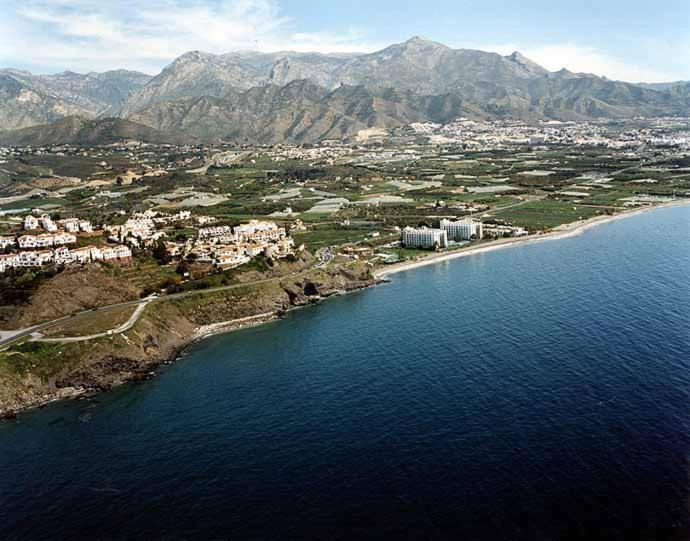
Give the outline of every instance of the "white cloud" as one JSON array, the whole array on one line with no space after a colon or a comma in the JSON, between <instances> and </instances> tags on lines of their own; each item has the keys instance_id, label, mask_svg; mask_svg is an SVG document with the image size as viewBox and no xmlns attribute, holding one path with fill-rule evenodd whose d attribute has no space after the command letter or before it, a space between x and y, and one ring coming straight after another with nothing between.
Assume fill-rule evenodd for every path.
<instances>
[{"instance_id":1,"label":"white cloud","mask_svg":"<svg viewBox=\"0 0 690 541\"><path fill-rule=\"evenodd\" d=\"M242 50L274 51L281 50L332 52L361 52L374 50L378 44L368 43L362 33L354 29L342 35L328 32L298 33L294 31L294 21L281 13L276 0L222 0L212 3L195 0L150 0L146 3L134 0L121 0L117 2L102 2L95 0L25 0L0 22L0 62L6 63L21 58L25 64L84 71L114 69L125 67L155 73L171 60L189 50L201 50L214 53Z\"/></svg>"},{"instance_id":2,"label":"white cloud","mask_svg":"<svg viewBox=\"0 0 690 541\"><path fill-rule=\"evenodd\" d=\"M176 57L190 50L201 50L213 53L222 53L235 50L345 52L369 52L384 48L388 43L370 39L364 31L354 28L338 34L322 28L307 32L297 32L297 21L281 12L279 0L120 0L0 0L0 66L27 66L39 71L56 71L64 69L83 71L125 68L155 73ZM468 47L508 54L516 49L551 71L565 67L574 72L586 72L621 80L655 82L686 78L690 72L690 41L665 42L660 38L657 42L639 43L638 50L643 52L632 63L595 48L567 42L543 45L516 44L472 45Z\"/></svg>"}]
</instances>

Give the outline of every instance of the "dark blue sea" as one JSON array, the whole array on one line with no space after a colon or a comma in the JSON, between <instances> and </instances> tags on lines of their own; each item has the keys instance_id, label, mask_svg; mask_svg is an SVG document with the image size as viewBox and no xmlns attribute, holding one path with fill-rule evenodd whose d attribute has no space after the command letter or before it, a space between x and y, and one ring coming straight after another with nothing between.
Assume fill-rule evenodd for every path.
<instances>
[{"instance_id":1,"label":"dark blue sea","mask_svg":"<svg viewBox=\"0 0 690 541\"><path fill-rule=\"evenodd\" d=\"M593 228L580 236L504 249L396 274L387 284L291 313L285 320L202 341L149 382L124 386L95 400L59 403L0 424L0 539L329 539L386 538L493 540L685 540L689 538L690 378L690 206L655 211Z\"/></svg>"}]
</instances>

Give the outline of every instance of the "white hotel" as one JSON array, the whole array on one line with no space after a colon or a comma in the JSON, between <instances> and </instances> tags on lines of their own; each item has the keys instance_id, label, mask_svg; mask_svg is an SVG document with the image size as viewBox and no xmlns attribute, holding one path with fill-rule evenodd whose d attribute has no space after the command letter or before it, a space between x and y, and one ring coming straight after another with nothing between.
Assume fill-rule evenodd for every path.
<instances>
[{"instance_id":1,"label":"white hotel","mask_svg":"<svg viewBox=\"0 0 690 541\"><path fill-rule=\"evenodd\" d=\"M441 229L433 229L425 227L419 228L413 228L409 226L403 229L402 236L402 242L406 247L419 248L444 248L448 246L448 236L446 231Z\"/></svg>"},{"instance_id":2,"label":"white hotel","mask_svg":"<svg viewBox=\"0 0 690 541\"><path fill-rule=\"evenodd\" d=\"M455 240L469 240L474 237L480 240L483 236L483 227L482 223L469 219L454 221L442 219L440 223L440 228L447 232L448 239Z\"/></svg>"}]
</instances>

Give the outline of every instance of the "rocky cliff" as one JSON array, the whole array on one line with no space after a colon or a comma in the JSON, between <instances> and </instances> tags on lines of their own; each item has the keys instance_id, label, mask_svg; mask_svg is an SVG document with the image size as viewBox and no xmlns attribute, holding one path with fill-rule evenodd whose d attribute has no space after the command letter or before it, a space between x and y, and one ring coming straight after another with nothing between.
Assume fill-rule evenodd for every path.
<instances>
[{"instance_id":1,"label":"rocky cliff","mask_svg":"<svg viewBox=\"0 0 690 541\"><path fill-rule=\"evenodd\" d=\"M128 381L149 378L156 367L162 363L176 358L182 348L199 336L199 330L215 324L230 322L224 330L233 328L233 321L262 315L262 320L279 317L291 309L316 302L321 299L376 284L376 280L367 267L360 264L325 269L316 269L270 282L245 286L229 290L206 293L202 291L191 296L173 300L162 299L148 305L144 314L131 329L123 333L83 342L61 343L28 342L0 353L0 416L12 417L16 411L62 398L104 390ZM240 326L246 322L234 322Z\"/></svg>"}]
</instances>

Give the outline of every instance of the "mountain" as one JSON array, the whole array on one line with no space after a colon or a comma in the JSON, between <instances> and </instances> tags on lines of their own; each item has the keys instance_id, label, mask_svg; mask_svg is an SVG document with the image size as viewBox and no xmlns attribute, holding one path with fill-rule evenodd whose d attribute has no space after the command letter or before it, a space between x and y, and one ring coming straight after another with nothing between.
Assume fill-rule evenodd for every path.
<instances>
[{"instance_id":1,"label":"mountain","mask_svg":"<svg viewBox=\"0 0 690 541\"><path fill-rule=\"evenodd\" d=\"M375 53L359 55L330 55L311 53L278 52L274 53L242 52L216 55L195 51L182 55L140 89L132 93L123 107L123 115L128 116L153 103L197 96L224 97L227 92L237 89L244 90L257 86L269 84L281 86L295 80L308 79L328 89L334 89L341 85L387 87L413 91L422 94L440 94L481 82L522 87L530 78L546 74L546 70L516 53L507 57L492 53L464 49L455 50L441 44L415 37L403 43L394 45Z\"/></svg>"},{"instance_id":2,"label":"mountain","mask_svg":"<svg viewBox=\"0 0 690 541\"><path fill-rule=\"evenodd\" d=\"M141 73L121 70L98 73L81 74L68 72L52 75L34 75L26 71L7 69L0 71L0 128L13 129L48 123L69 116L76 115L88 118L118 114L125 100L130 93L144 85L151 78Z\"/></svg>"},{"instance_id":3,"label":"mountain","mask_svg":"<svg viewBox=\"0 0 690 541\"><path fill-rule=\"evenodd\" d=\"M690 114L690 84L676 83L665 85L637 85L564 69L551 73L517 51L507 56L467 49L455 49L417 36L370 54L334 54L242 51L218 55L195 51L181 55L154 77L123 71L81 75L68 72L50 76L37 76L14 70L0 70L0 129L49 123L68 116L95 118L114 115L166 132L211 140L245 140L255 142L310 142L325 138L349 137L361 129L372 127L395 127L411 122L446 122L460 115L475 118L557 119L566 120Z\"/></svg>"},{"instance_id":4,"label":"mountain","mask_svg":"<svg viewBox=\"0 0 690 541\"><path fill-rule=\"evenodd\" d=\"M0 131L0 145L7 146L46 146L67 144L87 146L94 146L115 143L130 140L155 143L183 144L192 138L167 134L153 128L127 120L116 118L109 118L90 120L79 117L66 117L54 123L7 131Z\"/></svg>"},{"instance_id":5,"label":"mountain","mask_svg":"<svg viewBox=\"0 0 690 541\"><path fill-rule=\"evenodd\" d=\"M266 85L245 90L229 89L223 99L209 96L186 98L174 101L154 103L129 117L142 124L154 126L166 132L185 133L204 140L219 140L237 142L247 141L272 143L284 141L298 143L351 137L361 130L372 127L395 127L422 121L448 122L464 114L472 114L477 112L465 106L461 99L453 95L424 96L407 91L373 87L343 85L332 91L307 80L295 80L283 86Z\"/></svg>"}]
</instances>

